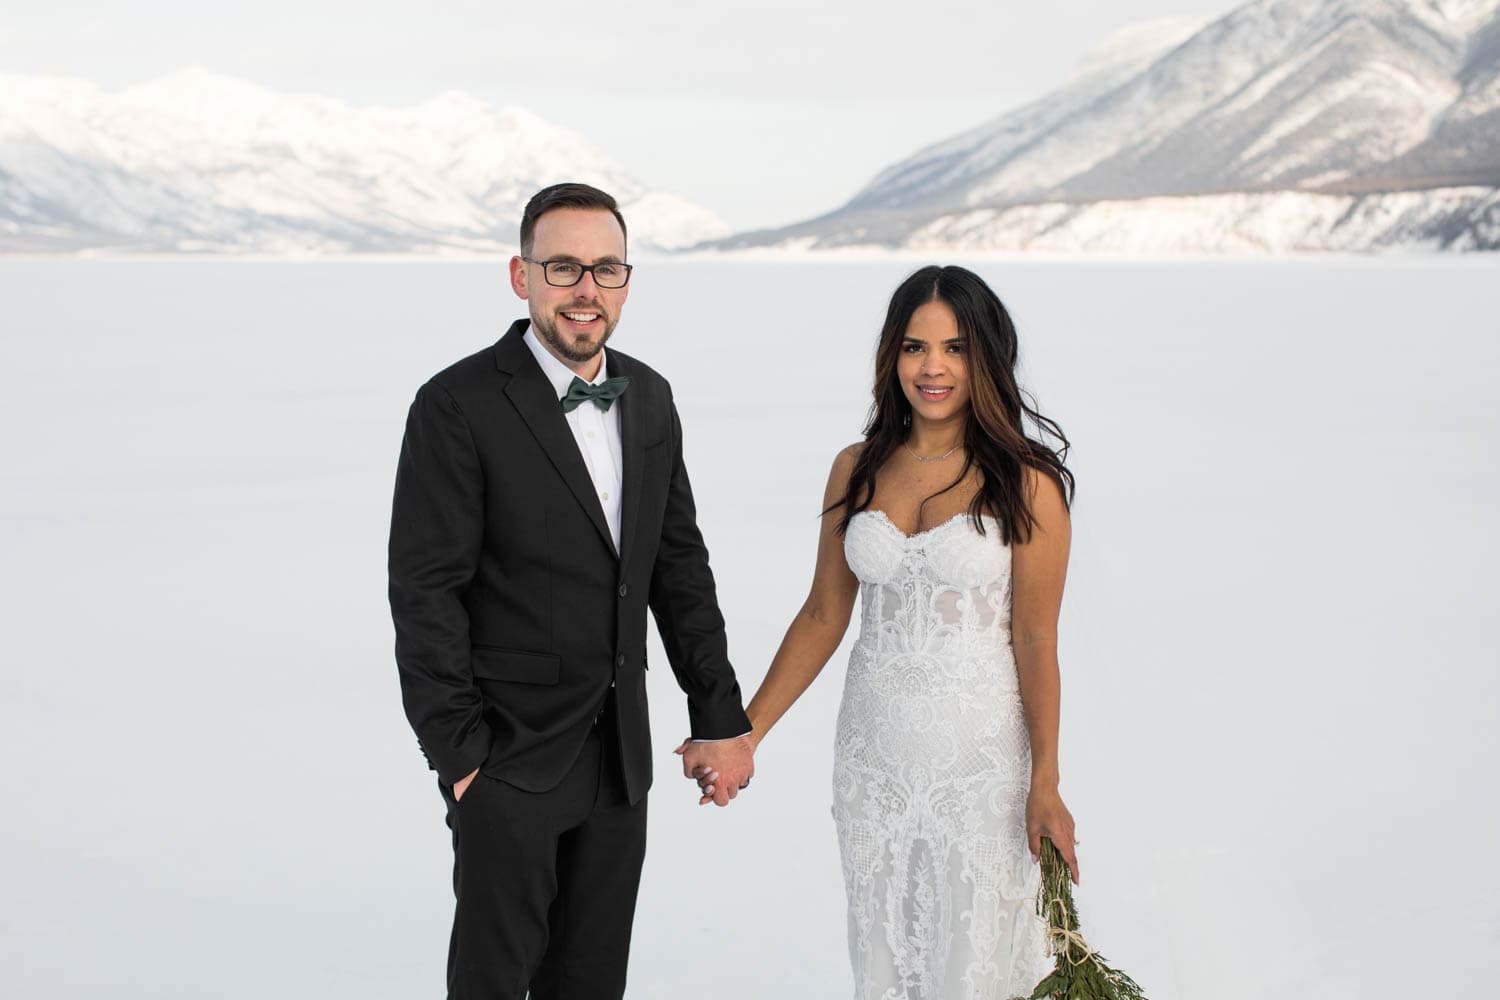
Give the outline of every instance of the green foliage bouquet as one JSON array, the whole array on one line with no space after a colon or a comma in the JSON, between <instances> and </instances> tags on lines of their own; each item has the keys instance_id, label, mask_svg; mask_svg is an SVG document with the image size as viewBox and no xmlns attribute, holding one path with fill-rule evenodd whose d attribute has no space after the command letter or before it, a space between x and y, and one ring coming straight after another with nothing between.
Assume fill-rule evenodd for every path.
<instances>
[{"instance_id":1,"label":"green foliage bouquet","mask_svg":"<svg viewBox=\"0 0 1500 1000\"><path fill-rule=\"evenodd\" d=\"M1037 912L1047 925L1048 954L1056 959L1055 969L1042 980L1027 1000L1146 1000L1140 986L1126 974L1108 966L1102 956L1090 947L1079 932L1079 920L1073 896L1069 871L1059 851L1049 838L1042 837L1041 880L1036 902Z\"/></svg>"}]
</instances>

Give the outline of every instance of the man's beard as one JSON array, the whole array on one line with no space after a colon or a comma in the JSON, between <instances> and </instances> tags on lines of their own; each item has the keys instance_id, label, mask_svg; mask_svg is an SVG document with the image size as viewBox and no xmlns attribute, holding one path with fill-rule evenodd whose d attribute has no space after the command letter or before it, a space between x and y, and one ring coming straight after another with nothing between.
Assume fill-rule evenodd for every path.
<instances>
[{"instance_id":1,"label":"man's beard","mask_svg":"<svg viewBox=\"0 0 1500 1000\"><path fill-rule=\"evenodd\" d=\"M588 341L581 345L564 337L558 328L556 320L553 316L542 317L533 314L531 318L533 327L544 342L563 358L574 363L585 363L596 357L603 348L615 328L616 321L609 319L603 309L595 306L589 306L590 311L597 311L604 322L604 331L597 341Z\"/></svg>"}]
</instances>

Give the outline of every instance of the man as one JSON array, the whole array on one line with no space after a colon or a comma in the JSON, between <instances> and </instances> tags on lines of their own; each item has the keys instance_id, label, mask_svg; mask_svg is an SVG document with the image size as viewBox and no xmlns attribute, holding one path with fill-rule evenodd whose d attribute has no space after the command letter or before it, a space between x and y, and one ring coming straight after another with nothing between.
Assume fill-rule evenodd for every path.
<instances>
[{"instance_id":1,"label":"man","mask_svg":"<svg viewBox=\"0 0 1500 1000\"><path fill-rule=\"evenodd\" d=\"M605 346L629 294L625 223L612 197L584 184L559 184L536 194L522 215L521 254L510 260L510 284L530 312L495 344L439 373L419 390L409 415L397 473L390 545L390 595L405 710L446 800L454 847L456 908L448 963L449 997L459 1000L591 1000L623 996L632 916L644 851L651 750L645 691L647 607L654 613L672 670L687 696L693 742L684 749L684 774L717 772L713 801L724 806L753 774L749 734L684 463L681 429L668 382L640 362Z\"/></svg>"}]
</instances>

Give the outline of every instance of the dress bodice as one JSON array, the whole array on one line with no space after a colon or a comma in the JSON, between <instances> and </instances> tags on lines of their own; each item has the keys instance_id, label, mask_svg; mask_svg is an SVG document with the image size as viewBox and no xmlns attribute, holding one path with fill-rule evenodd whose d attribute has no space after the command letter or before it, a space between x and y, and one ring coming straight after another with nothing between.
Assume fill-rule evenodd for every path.
<instances>
[{"instance_id":1,"label":"dress bodice","mask_svg":"<svg viewBox=\"0 0 1500 1000\"><path fill-rule=\"evenodd\" d=\"M987 515L983 520L986 531L981 535L966 512L917 534L906 536L883 512L870 510L857 512L849 523L844 540L846 561L861 583L861 640L891 651L949 653L974 650L973 646L1008 649L1011 593L1011 549L1000 539L999 524Z\"/></svg>"}]
</instances>

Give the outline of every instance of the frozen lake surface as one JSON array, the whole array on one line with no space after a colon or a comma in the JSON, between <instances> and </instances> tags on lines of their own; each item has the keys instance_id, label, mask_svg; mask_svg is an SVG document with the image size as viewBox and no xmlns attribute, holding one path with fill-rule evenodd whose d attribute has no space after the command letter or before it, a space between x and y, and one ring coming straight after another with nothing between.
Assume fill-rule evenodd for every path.
<instances>
[{"instance_id":1,"label":"frozen lake surface","mask_svg":"<svg viewBox=\"0 0 1500 1000\"><path fill-rule=\"evenodd\" d=\"M1072 438L1079 489L1063 634L1063 793L1079 822L1084 932L1160 1000L1323 999L1486 995L1500 975L1500 811L1493 774L1500 667L1494 632L1500 468L1500 260L1496 258L1157 263L975 261L1017 318L1027 385ZM438 998L452 903L444 809L400 710L385 593L385 543L394 463L408 401L427 375L494 340L521 311L497 262L0 261L0 547L6 669L0 675L4 994L19 998ZM860 436L874 344L887 297L915 260L817 261L643 260L615 344L671 377L687 431L688 456L742 684L753 691L810 580L819 496L834 451ZM829 804L830 745L848 645L763 747L754 789L727 810L699 809L670 752L687 723L669 670L651 672L658 772L628 995L655 1000L848 997L842 890Z\"/></svg>"}]
</instances>

